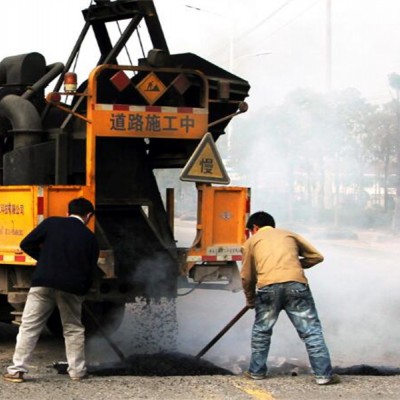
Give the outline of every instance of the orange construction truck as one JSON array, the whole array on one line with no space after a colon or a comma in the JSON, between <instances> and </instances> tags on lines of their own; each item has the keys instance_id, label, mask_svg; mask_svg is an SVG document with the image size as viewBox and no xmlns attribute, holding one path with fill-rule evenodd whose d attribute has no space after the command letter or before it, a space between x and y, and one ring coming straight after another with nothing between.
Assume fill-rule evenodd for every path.
<instances>
[{"instance_id":1,"label":"orange construction truck","mask_svg":"<svg viewBox=\"0 0 400 400\"><path fill-rule=\"evenodd\" d=\"M87 305L93 309L100 321L139 297L155 298L176 296L178 278L186 276L188 284L224 280L231 289L238 276L237 262L241 259L240 247L245 237L245 222L249 209L249 188L225 186L229 181L215 144L233 117L248 109L243 101L250 91L248 82L191 53L170 55L153 2L148 0L97 1L83 11L84 27L66 63L47 64L44 55L35 52L5 58L0 64L0 236L0 321L19 322L36 262L19 249L20 240L47 216L66 215L67 203L73 198L83 196L95 203L96 215L89 227L96 233L101 249L98 277L87 299ZM165 205L154 172L159 169L182 169L181 180L195 182L198 194L196 237L193 244L187 248L177 248L173 226L175 198L171 187ZM78 86L73 68L78 58L82 43L91 28L100 49L100 57L87 79ZM151 44L148 54L138 58L137 65L119 65L118 60L121 50L128 49L132 35L143 20L147 28ZM110 23L126 20L127 26L116 42L112 43L108 30ZM54 79L56 84L50 93L46 88Z\"/></svg>"}]
</instances>

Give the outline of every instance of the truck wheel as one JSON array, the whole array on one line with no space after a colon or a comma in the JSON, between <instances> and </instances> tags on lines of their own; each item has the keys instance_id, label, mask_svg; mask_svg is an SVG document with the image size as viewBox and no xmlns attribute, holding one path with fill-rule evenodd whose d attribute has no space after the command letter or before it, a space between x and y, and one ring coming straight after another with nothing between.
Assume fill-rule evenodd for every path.
<instances>
[{"instance_id":1,"label":"truck wheel","mask_svg":"<svg viewBox=\"0 0 400 400\"><path fill-rule=\"evenodd\" d=\"M84 304L90 309L103 330L107 333L113 333L121 325L125 311L125 304L109 302L88 302ZM47 322L47 327L54 336L62 337L63 333L60 315L58 309L55 309ZM82 320L85 327L86 335L94 335L98 330L98 326L83 308L82 313Z\"/></svg>"},{"instance_id":2,"label":"truck wheel","mask_svg":"<svg viewBox=\"0 0 400 400\"><path fill-rule=\"evenodd\" d=\"M16 310L8 303L8 299L6 295L0 295L0 322L10 323L13 319L13 315L10 313Z\"/></svg>"}]
</instances>

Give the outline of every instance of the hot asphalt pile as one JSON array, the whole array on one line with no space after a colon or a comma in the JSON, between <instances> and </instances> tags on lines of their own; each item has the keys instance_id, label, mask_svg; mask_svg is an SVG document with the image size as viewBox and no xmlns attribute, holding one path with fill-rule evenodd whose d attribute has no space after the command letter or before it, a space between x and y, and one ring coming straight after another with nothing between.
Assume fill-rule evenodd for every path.
<instances>
[{"instance_id":1,"label":"hot asphalt pile","mask_svg":"<svg viewBox=\"0 0 400 400\"><path fill-rule=\"evenodd\" d=\"M89 374L97 376L190 376L213 375L235 375L232 371L216 365L208 361L180 353L159 353L157 354L141 354L133 355L120 362L105 363L94 365L88 365L88 370ZM376 376L389 376L400 375L400 368L396 368L381 366L374 366L363 364L346 367L334 367L334 373L341 375ZM285 363L279 366L273 366L268 370L271 376L283 375L294 376L306 374L310 374L309 368L301 367L289 363ZM59 374L67 374L67 362L54 362L53 366Z\"/></svg>"},{"instance_id":2,"label":"hot asphalt pile","mask_svg":"<svg viewBox=\"0 0 400 400\"><path fill-rule=\"evenodd\" d=\"M334 372L341 375L350 375L371 376L387 376L400 375L400 368L394 368L382 366L374 366L363 364L359 365L356 365L348 367L335 367Z\"/></svg>"},{"instance_id":3,"label":"hot asphalt pile","mask_svg":"<svg viewBox=\"0 0 400 400\"><path fill-rule=\"evenodd\" d=\"M195 357L178 353L161 353L157 354L141 354L129 356L124 362L104 363L97 365L88 365L88 371L90 375L103 376L189 376L212 375L233 375L231 371L225 369L217 366L205 360L199 359ZM57 362L52 365L61 375L66 373L67 364L63 362Z\"/></svg>"}]
</instances>

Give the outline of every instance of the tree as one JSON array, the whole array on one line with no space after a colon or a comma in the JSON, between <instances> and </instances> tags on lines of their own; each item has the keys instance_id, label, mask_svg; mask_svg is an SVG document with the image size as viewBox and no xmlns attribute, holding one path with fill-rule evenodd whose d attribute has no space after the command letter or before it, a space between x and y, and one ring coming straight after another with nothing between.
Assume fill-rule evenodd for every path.
<instances>
[{"instance_id":1,"label":"tree","mask_svg":"<svg viewBox=\"0 0 400 400\"><path fill-rule=\"evenodd\" d=\"M332 215L337 226L341 221L339 217L344 213L358 223L367 201L365 178L367 172L373 168L384 177L385 197L385 210L389 212L388 199L388 178L393 164L394 150L393 140L397 125L394 104L379 107L370 104L363 98L358 90L350 89L323 95L307 89L297 89L289 94L280 105L261 110L249 120L244 122L237 154L241 164L250 166L248 184L254 188L253 196L262 189L262 208L267 207L271 210L271 203L280 206L281 216L290 221L302 215L300 209L307 211L303 215L309 221L311 216L318 217ZM342 220L349 222L348 218Z\"/></svg>"},{"instance_id":2,"label":"tree","mask_svg":"<svg viewBox=\"0 0 400 400\"><path fill-rule=\"evenodd\" d=\"M395 144L396 162L397 166L396 171L396 194L395 209L392 226L394 233L398 233L400 230L400 104L399 100L400 86L400 75L396 73L389 74L389 85L395 90L396 96L395 105L395 109L397 121L397 128Z\"/></svg>"},{"instance_id":3,"label":"tree","mask_svg":"<svg viewBox=\"0 0 400 400\"><path fill-rule=\"evenodd\" d=\"M364 148L368 155L370 163L373 165L377 176L383 175L384 201L384 210L386 213L390 211L389 202L389 176L395 161L395 142L397 130L397 119L396 114L397 102L393 101L378 108L374 114L370 116L367 126L368 134L364 141Z\"/></svg>"},{"instance_id":4,"label":"tree","mask_svg":"<svg viewBox=\"0 0 400 400\"><path fill-rule=\"evenodd\" d=\"M341 156L345 163L346 177L346 184L352 186L356 197L355 201L360 202L363 197L364 189L365 185L364 180L365 173L371 161L371 158L367 139L370 135L369 125L373 115L374 117L377 107L366 102L357 89L346 89L338 94L335 102L338 121L343 125L344 134L344 141L340 150Z\"/></svg>"}]
</instances>

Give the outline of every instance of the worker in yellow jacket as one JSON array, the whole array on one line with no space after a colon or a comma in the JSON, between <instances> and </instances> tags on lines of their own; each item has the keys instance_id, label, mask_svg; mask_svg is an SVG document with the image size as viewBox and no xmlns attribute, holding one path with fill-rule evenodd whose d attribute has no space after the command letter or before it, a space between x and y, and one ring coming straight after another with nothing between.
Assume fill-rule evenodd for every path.
<instances>
[{"instance_id":1,"label":"worker in yellow jacket","mask_svg":"<svg viewBox=\"0 0 400 400\"><path fill-rule=\"evenodd\" d=\"M255 319L252 331L251 350L251 357L249 370L244 373L250 379L265 379L267 372L267 361L273 328L278 318L280 311L284 309L306 347L317 385L323 385L336 383L340 381L338 376L333 374L329 352L324 339L321 325L304 270L322 262L324 258L314 247L298 234L275 228L274 218L269 214L263 211L259 211L250 216L246 226L252 236L245 242L242 250L243 256L241 274L243 287L248 307L255 308Z\"/></svg>"}]
</instances>

